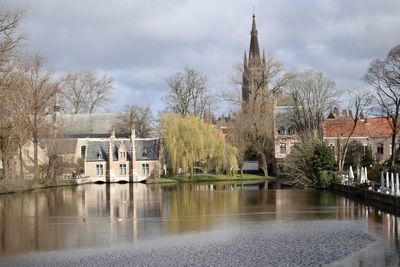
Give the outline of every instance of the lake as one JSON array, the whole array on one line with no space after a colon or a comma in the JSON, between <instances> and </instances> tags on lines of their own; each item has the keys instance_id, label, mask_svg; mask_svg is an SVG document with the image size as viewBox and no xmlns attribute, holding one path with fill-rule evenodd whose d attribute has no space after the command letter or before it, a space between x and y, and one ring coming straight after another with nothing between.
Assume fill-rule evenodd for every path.
<instances>
[{"instance_id":1,"label":"lake","mask_svg":"<svg viewBox=\"0 0 400 267\"><path fill-rule=\"evenodd\" d=\"M400 262L399 217L327 191L286 189L279 184L262 182L253 184L227 183L187 183L167 185L125 184L90 184L72 187L61 187L0 196L0 265L9 266L111 266L180 266L184 265L199 266L398 266Z\"/></svg>"}]
</instances>

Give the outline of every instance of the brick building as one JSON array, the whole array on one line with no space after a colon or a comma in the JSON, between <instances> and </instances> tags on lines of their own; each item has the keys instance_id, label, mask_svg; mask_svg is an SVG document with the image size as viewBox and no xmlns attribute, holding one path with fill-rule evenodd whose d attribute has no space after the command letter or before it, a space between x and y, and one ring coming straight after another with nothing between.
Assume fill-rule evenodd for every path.
<instances>
[{"instance_id":1,"label":"brick building","mask_svg":"<svg viewBox=\"0 0 400 267\"><path fill-rule=\"evenodd\" d=\"M360 142L365 148L369 145L376 163L382 163L390 158L391 154L391 137L392 131L387 118L381 117L375 118L364 118L358 121L353 134L350 139ZM342 148L346 138L349 136L353 125L353 119L348 115L341 116L335 115L334 117L331 113L325 121L323 127L323 137L325 142L331 147L334 152L336 157ZM396 143L399 144L399 137Z\"/></svg>"}]
</instances>

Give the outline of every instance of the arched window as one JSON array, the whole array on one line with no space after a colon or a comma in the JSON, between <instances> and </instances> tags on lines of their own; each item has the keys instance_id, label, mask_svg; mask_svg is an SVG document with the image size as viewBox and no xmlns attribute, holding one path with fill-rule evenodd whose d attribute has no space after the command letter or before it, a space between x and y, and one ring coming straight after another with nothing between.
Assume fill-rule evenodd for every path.
<instances>
[{"instance_id":1,"label":"arched window","mask_svg":"<svg viewBox=\"0 0 400 267\"><path fill-rule=\"evenodd\" d=\"M281 126L278 130L278 134L280 135L284 135L285 133L285 127Z\"/></svg>"}]
</instances>

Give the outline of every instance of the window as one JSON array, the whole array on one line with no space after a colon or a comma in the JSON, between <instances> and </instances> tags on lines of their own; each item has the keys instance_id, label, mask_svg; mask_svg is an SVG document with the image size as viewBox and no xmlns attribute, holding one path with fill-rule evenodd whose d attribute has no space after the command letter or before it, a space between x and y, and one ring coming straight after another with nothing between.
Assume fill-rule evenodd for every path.
<instances>
[{"instance_id":1,"label":"window","mask_svg":"<svg viewBox=\"0 0 400 267\"><path fill-rule=\"evenodd\" d=\"M282 154L286 154L286 144L285 143L281 143L280 146L280 153Z\"/></svg>"},{"instance_id":2,"label":"window","mask_svg":"<svg viewBox=\"0 0 400 267\"><path fill-rule=\"evenodd\" d=\"M285 129L282 125L278 130L278 134L280 135L284 135L285 133Z\"/></svg>"},{"instance_id":3,"label":"window","mask_svg":"<svg viewBox=\"0 0 400 267\"><path fill-rule=\"evenodd\" d=\"M126 153L123 149L121 152L120 150L120 159L125 159L126 157Z\"/></svg>"},{"instance_id":4,"label":"window","mask_svg":"<svg viewBox=\"0 0 400 267\"><path fill-rule=\"evenodd\" d=\"M120 175L126 175L126 164L121 164L119 165L120 171Z\"/></svg>"},{"instance_id":5,"label":"window","mask_svg":"<svg viewBox=\"0 0 400 267\"><path fill-rule=\"evenodd\" d=\"M149 164L142 164L142 172L143 176L147 177L148 175L149 177Z\"/></svg>"},{"instance_id":6,"label":"window","mask_svg":"<svg viewBox=\"0 0 400 267\"><path fill-rule=\"evenodd\" d=\"M101 151L97 153L97 159L101 160L102 159L103 159Z\"/></svg>"},{"instance_id":7,"label":"window","mask_svg":"<svg viewBox=\"0 0 400 267\"><path fill-rule=\"evenodd\" d=\"M384 148L383 143L379 143L381 144L378 144L377 149L377 154L383 155L384 153Z\"/></svg>"},{"instance_id":8,"label":"window","mask_svg":"<svg viewBox=\"0 0 400 267\"><path fill-rule=\"evenodd\" d=\"M295 133L295 127L294 126L290 126L288 129L288 134L290 135L294 135Z\"/></svg>"},{"instance_id":9,"label":"window","mask_svg":"<svg viewBox=\"0 0 400 267\"><path fill-rule=\"evenodd\" d=\"M81 158L85 158L86 152L86 146L81 146Z\"/></svg>"},{"instance_id":10,"label":"window","mask_svg":"<svg viewBox=\"0 0 400 267\"><path fill-rule=\"evenodd\" d=\"M101 164L97 164L96 167L96 175L98 176L103 175L103 165Z\"/></svg>"},{"instance_id":11,"label":"window","mask_svg":"<svg viewBox=\"0 0 400 267\"><path fill-rule=\"evenodd\" d=\"M147 157L147 150L145 148L143 152L143 157Z\"/></svg>"}]
</instances>

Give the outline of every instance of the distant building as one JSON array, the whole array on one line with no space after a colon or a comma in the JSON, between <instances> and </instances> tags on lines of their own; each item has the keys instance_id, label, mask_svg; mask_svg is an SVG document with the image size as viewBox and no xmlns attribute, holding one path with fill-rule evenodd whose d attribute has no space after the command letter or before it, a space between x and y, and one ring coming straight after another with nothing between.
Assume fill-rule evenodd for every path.
<instances>
[{"instance_id":1,"label":"distant building","mask_svg":"<svg viewBox=\"0 0 400 267\"><path fill-rule=\"evenodd\" d=\"M376 163L382 163L390 158L391 154L391 128L387 118L381 117L376 118L363 118L358 121L354 132L350 139L361 143L365 148L370 147ZM353 125L353 120L349 112L345 111L340 115L338 110L330 113L323 125L323 139L333 150L337 159L339 153L343 148L343 144L350 133ZM399 144L400 139L398 136L397 144Z\"/></svg>"},{"instance_id":2,"label":"distant building","mask_svg":"<svg viewBox=\"0 0 400 267\"><path fill-rule=\"evenodd\" d=\"M50 149L61 158L64 163L69 164L75 164L73 168L66 169L64 176L82 176L92 178L92 180L107 181L138 181L143 180L151 176L159 176L161 172L161 146L160 139L156 138L136 138L134 129L120 125L120 115L117 113L99 113L97 114L65 114L57 116L57 122L58 128L56 138L41 141ZM80 167L81 171L77 171Z\"/></svg>"}]
</instances>

